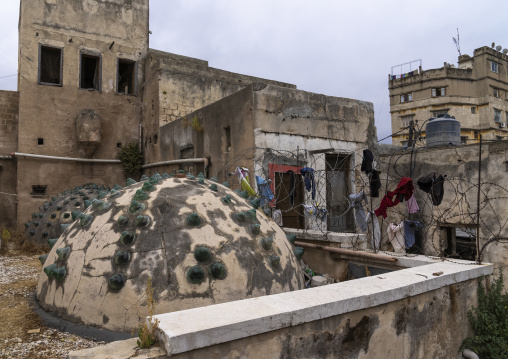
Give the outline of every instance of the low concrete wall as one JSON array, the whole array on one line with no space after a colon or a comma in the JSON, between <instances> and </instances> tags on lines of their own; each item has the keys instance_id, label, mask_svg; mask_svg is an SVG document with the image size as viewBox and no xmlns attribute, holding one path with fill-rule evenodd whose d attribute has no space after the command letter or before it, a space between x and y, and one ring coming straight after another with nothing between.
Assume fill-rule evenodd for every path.
<instances>
[{"instance_id":1,"label":"low concrete wall","mask_svg":"<svg viewBox=\"0 0 508 359\"><path fill-rule=\"evenodd\" d=\"M492 273L492 265L480 266L465 262L459 264L446 262L433 262L423 256L415 257L414 267L389 273L316 288L170 313L156 316L160 322L158 334L159 339L169 355L175 358L339 358L456 358L463 339L471 334L466 311L476 303L477 278ZM407 263L412 259L404 258Z\"/></svg>"}]
</instances>

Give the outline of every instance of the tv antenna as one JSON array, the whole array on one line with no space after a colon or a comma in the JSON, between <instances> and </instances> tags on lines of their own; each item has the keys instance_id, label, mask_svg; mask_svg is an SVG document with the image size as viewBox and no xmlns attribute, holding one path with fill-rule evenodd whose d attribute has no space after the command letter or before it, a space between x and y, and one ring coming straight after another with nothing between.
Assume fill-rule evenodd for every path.
<instances>
[{"instance_id":1,"label":"tv antenna","mask_svg":"<svg viewBox=\"0 0 508 359\"><path fill-rule=\"evenodd\" d=\"M452 37L454 43L456 47L459 54L459 56L461 56L460 43L460 39L459 30L457 27L457 37Z\"/></svg>"}]
</instances>

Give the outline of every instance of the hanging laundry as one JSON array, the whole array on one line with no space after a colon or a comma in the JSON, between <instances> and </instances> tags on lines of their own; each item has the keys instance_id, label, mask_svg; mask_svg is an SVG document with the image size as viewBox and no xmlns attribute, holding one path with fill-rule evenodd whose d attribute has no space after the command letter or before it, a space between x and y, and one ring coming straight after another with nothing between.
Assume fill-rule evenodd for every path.
<instances>
[{"instance_id":1,"label":"hanging laundry","mask_svg":"<svg viewBox=\"0 0 508 359\"><path fill-rule=\"evenodd\" d=\"M312 200L314 200L316 195L316 189L314 175L314 169L306 167L300 169L300 172L304 178L304 183L307 190L307 191L311 191L312 189Z\"/></svg>"},{"instance_id":2,"label":"hanging laundry","mask_svg":"<svg viewBox=\"0 0 508 359\"><path fill-rule=\"evenodd\" d=\"M375 198L379 197L379 190L381 186L381 183L379 175L380 171L373 170L369 178L370 189L371 197Z\"/></svg>"},{"instance_id":3,"label":"hanging laundry","mask_svg":"<svg viewBox=\"0 0 508 359\"><path fill-rule=\"evenodd\" d=\"M272 218L276 223L279 227L281 227L283 226L283 222L282 213L280 209L276 209L272 211Z\"/></svg>"},{"instance_id":4,"label":"hanging laundry","mask_svg":"<svg viewBox=\"0 0 508 359\"><path fill-rule=\"evenodd\" d=\"M382 199L379 208L375 210L376 217L377 216L383 215L383 218L386 218L387 214L387 208L395 206L400 202L404 200L409 200L413 194L414 188L413 183L411 179L407 177L403 177L400 181L396 188L393 192L388 191L386 195ZM395 197L395 200L392 199Z\"/></svg>"},{"instance_id":5,"label":"hanging laundry","mask_svg":"<svg viewBox=\"0 0 508 359\"><path fill-rule=\"evenodd\" d=\"M433 172L418 179L417 184L420 189L425 192L431 194L431 199L434 206L438 206L440 205L444 195L444 177L437 173Z\"/></svg>"},{"instance_id":6,"label":"hanging laundry","mask_svg":"<svg viewBox=\"0 0 508 359\"><path fill-rule=\"evenodd\" d=\"M366 216L363 206L361 202L364 201L368 205L368 198L362 190L360 193L354 194L349 195L349 198L353 207L355 211L355 216L358 226L364 233L367 229L367 225Z\"/></svg>"},{"instance_id":7,"label":"hanging laundry","mask_svg":"<svg viewBox=\"0 0 508 359\"><path fill-rule=\"evenodd\" d=\"M381 235L379 223L378 218L375 216L373 211L370 211L367 215L366 221L368 225L368 228L371 230L371 241L372 249L376 250L380 250ZM373 229L372 231L372 226L369 225L370 220L373 224Z\"/></svg>"},{"instance_id":8,"label":"hanging laundry","mask_svg":"<svg viewBox=\"0 0 508 359\"><path fill-rule=\"evenodd\" d=\"M408 213L412 214L418 212L419 210L419 208L417 202L413 192L413 194L409 200L407 201Z\"/></svg>"},{"instance_id":9,"label":"hanging laundry","mask_svg":"<svg viewBox=\"0 0 508 359\"><path fill-rule=\"evenodd\" d=\"M404 228L405 248L407 249L412 247L415 243L415 233L416 231L420 231L423 227L423 226L419 221L415 221L405 220L404 223Z\"/></svg>"},{"instance_id":10,"label":"hanging laundry","mask_svg":"<svg viewBox=\"0 0 508 359\"><path fill-rule=\"evenodd\" d=\"M296 179L295 172L291 170L290 170L285 173L291 174L290 175L290 189L289 193L290 201L293 208L294 206L294 202L296 195Z\"/></svg>"},{"instance_id":11,"label":"hanging laundry","mask_svg":"<svg viewBox=\"0 0 508 359\"><path fill-rule=\"evenodd\" d=\"M258 176L256 176L256 181L259 194L259 195L261 199L261 206L272 201L275 198L268 182L262 178Z\"/></svg>"},{"instance_id":12,"label":"hanging laundry","mask_svg":"<svg viewBox=\"0 0 508 359\"><path fill-rule=\"evenodd\" d=\"M401 222L400 224L396 226L392 223L389 224L387 229L389 241L390 241L394 249L394 252L397 253L402 254L406 254L405 249L405 242L403 234L404 226L404 222Z\"/></svg>"},{"instance_id":13,"label":"hanging laundry","mask_svg":"<svg viewBox=\"0 0 508 359\"><path fill-rule=\"evenodd\" d=\"M373 167L374 157L373 153L368 149L364 149L366 150L363 150L363 158L361 166L361 171L365 172L367 175L371 173L374 169Z\"/></svg>"},{"instance_id":14,"label":"hanging laundry","mask_svg":"<svg viewBox=\"0 0 508 359\"><path fill-rule=\"evenodd\" d=\"M319 205L318 203L316 206L315 212L316 210L316 218L324 222L328 221L327 220L327 209L318 207L320 206Z\"/></svg>"},{"instance_id":15,"label":"hanging laundry","mask_svg":"<svg viewBox=\"0 0 508 359\"><path fill-rule=\"evenodd\" d=\"M257 197L256 193L252 188L249 183L248 174L249 170L247 168L243 167L238 167L237 166L236 171L237 178L241 186L242 190L247 191L248 195L253 197Z\"/></svg>"}]
</instances>

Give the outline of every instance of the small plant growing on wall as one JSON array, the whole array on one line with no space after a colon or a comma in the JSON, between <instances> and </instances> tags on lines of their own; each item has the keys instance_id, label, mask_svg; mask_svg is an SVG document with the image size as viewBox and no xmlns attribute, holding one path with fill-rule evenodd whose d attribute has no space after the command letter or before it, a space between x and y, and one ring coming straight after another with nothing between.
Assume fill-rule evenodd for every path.
<instances>
[{"instance_id":1,"label":"small plant growing on wall","mask_svg":"<svg viewBox=\"0 0 508 359\"><path fill-rule=\"evenodd\" d=\"M155 301L153 297L153 293L152 282L151 278L148 278L147 283L146 293L148 312L148 321L151 325L148 325L146 319L138 329L138 338L137 343L140 348L148 348L156 343L155 332L157 330L159 322L157 319L153 319L155 308Z\"/></svg>"},{"instance_id":2,"label":"small plant growing on wall","mask_svg":"<svg viewBox=\"0 0 508 359\"><path fill-rule=\"evenodd\" d=\"M10 240L11 235L7 228L3 228L0 239L0 253L6 253L8 249L8 244Z\"/></svg>"},{"instance_id":3,"label":"small plant growing on wall","mask_svg":"<svg viewBox=\"0 0 508 359\"><path fill-rule=\"evenodd\" d=\"M499 359L508 358L508 293L503 293L503 275L501 271L500 276L495 280L488 293L480 280L477 291L478 299L478 306L471 309L468 313L468 317L474 331L474 336L466 338L462 344L461 349L467 348L475 352L481 358Z\"/></svg>"},{"instance_id":4,"label":"small plant growing on wall","mask_svg":"<svg viewBox=\"0 0 508 359\"><path fill-rule=\"evenodd\" d=\"M118 159L121 161L123 171L128 174L137 174L141 171L141 167L143 163L143 151L139 148L139 144L135 142L131 142L121 147L119 152L116 157Z\"/></svg>"},{"instance_id":5,"label":"small plant growing on wall","mask_svg":"<svg viewBox=\"0 0 508 359\"><path fill-rule=\"evenodd\" d=\"M183 124L184 127L190 126L191 127L197 132L201 132L205 129L204 128L201 124L199 119L197 115L193 115L195 116L190 121L186 118L184 119Z\"/></svg>"}]
</instances>

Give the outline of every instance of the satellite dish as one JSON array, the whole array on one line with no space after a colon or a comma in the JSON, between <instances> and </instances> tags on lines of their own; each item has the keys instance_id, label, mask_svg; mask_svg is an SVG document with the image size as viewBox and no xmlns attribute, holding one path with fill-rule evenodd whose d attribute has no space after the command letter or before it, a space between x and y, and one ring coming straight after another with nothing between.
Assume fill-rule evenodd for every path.
<instances>
[{"instance_id":1,"label":"satellite dish","mask_svg":"<svg viewBox=\"0 0 508 359\"><path fill-rule=\"evenodd\" d=\"M506 55L508 53L508 49L504 48L506 49L503 49L502 53Z\"/></svg>"},{"instance_id":2,"label":"satellite dish","mask_svg":"<svg viewBox=\"0 0 508 359\"><path fill-rule=\"evenodd\" d=\"M495 44L493 41L491 47L494 48L495 48Z\"/></svg>"},{"instance_id":3,"label":"satellite dish","mask_svg":"<svg viewBox=\"0 0 508 359\"><path fill-rule=\"evenodd\" d=\"M499 51L503 50L502 49L502 46L498 45L497 47L496 45L496 50Z\"/></svg>"}]
</instances>

